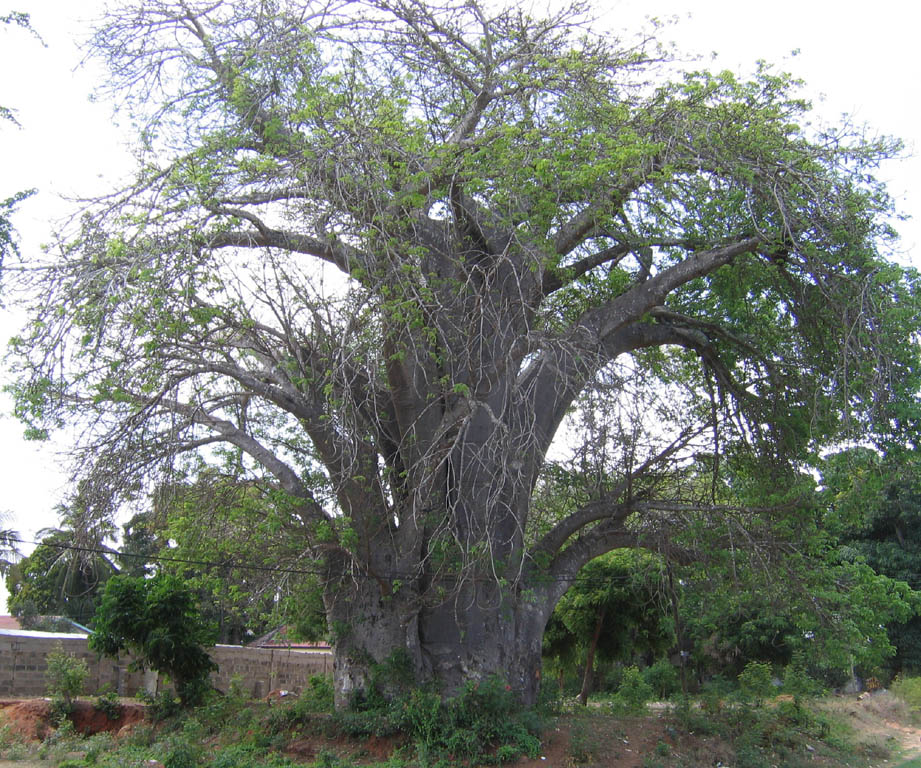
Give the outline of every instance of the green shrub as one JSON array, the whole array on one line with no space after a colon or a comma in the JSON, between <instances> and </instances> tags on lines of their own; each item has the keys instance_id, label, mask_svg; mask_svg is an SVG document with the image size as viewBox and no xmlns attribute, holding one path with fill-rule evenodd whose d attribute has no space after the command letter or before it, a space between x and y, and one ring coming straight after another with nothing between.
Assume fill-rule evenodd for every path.
<instances>
[{"instance_id":1,"label":"green shrub","mask_svg":"<svg viewBox=\"0 0 921 768\"><path fill-rule=\"evenodd\" d=\"M904 677L900 675L895 678L890 687L891 692L906 703L913 715L918 716L921 712L921 677Z\"/></svg>"},{"instance_id":2,"label":"green shrub","mask_svg":"<svg viewBox=\"0 0 921 768\"><path fill-rule=\"evenodd\" d=\"M306 725L316 715L322 713L332 713L334 708L334 693L330 677L314 675L308 680L308 684L299 695L273 708L268 718L267 727L271 733L279 733L294 727Z\"/></svg>"},{"instance_id":3,"label":"green shrub","mask_svg":"<svg viewBox=\"0 0 921 768\"><path fill-rule=\"evenodd\" d=\"M624 669L620 684L612 700L612 708L616 713L635 714L645 712L646 704L654 698L654 690L645 680L639 669L635 666L631 666Z\"/></svg>"},{"instance_id":4,"label":"green shrub","mask_svg":"<svg viewBox=\"0 0 921 768\"><path fill-rule=\"evenodd\" d=\"M146 714L153 722L161 722L170 718L178 714L182 710L182 705L173 692L169 690L165 690L161 691L155 695L151 695L147 691L143 690L138 692L138 698L147 705Z\"/></svg>"},{"instance_id":5,"label":"green shrub","mask_svg":"<svg viewBox=\"0 0 921 768\"><path fill-rule=\"evenodd\" d=\"M678 671L667 659L661 659L643 671L643 678L652 688L657 698L661 700L668 699L680 690L680 681Z\"/></svg>"},{"instance_id":6,"label":"green shrub","mask_svg":"<svg viewBox=\"0 0 921 768\"><path fill-rule=\"evenodd\" d=\"M187 743L181 742L173 745L163 761L164 768L197 768L198 764L198 757L196 748Z\"/></svg>"},{"instance_id":7,"label":"green shrub","mask_svg":"<svg viewBox=\"0 0 921 768\"><path fill-rule=\"evenodd\" d=\"M115 740L111 732L102 731L87 738L84 743L85 755L85 762L91 765L96 764L100 757L109 753L115 748Z\"/></svg>"},{"instance_id":8,"label":"green shrub","mask_svg":"<svg viewBox=\"0 0 921 768\"><path fill-rule=\"evenodd\" d=\"M701 691L700 700L702 710L708 715L712 715L721 711L724 701L733 690L732 684L720 675L716 675L710 680L705 683Z\"/></svg>"},{"instance_id":9,"label":"green shrub","mask_svg":"<svg viewBox=\"0 0 921 768\"><path fill-rule=\"evenodd\" d=\"M750 661L738 676L740 694L743 700L756 706L761 706L764 700L774 694L774 687L772 681L773 676L771 666L767 663L756 661Z\"/></svg>"},{"instance_id":10,"label":"green shrub","mask_svg":"<svg viewBox=\"0 0 921 768\"><path fill-rule=\"evenodd\" d=\"M46 673L47 689L52 701L52 710L63 717L73 711L73 701L82 692L88 673L88 668L85 660L64 652L62 647L59 643L46 657Z\"/></svg>"},{"instance_id":11,"label":"green shrub","mask_svg":"<svg viewBox=\"0 0 921 768\"><path fill-rule=\"evenodd\" d=\"M802 656L795 655L792 661L784 670L783 685L783 691L793 696L795 701L800 701L801 699L821 694L821 685L808 674L807 668Z\"/></svg>"},{"instance_id":12,"label":"green shrub","mask_svg":"<svg viewBox=\"0 0 921 768\"><path fill-rule=\"evenodd\" d=\"M368 699L364 700L361 709L335 713L332 720L342 732L355 736L384 736L402 733L415 745L417 760L424 765L434 765L447 759L472 764L487 758L505 761L521 755L536 755L541 745L535 734L540 730L540 717L519 707L509 687L500 678L495 677L482 681L468 683L460 694L449 700L430 690L414 688L383 705L371 707Z\"/></svg>"},{"instance_id":13,"label":"green shrub","mask_svg":"<svg viewBox=\"0 0 921 768\"><path fill-rule=\"evenodd\" d=\"M209 768L260 768L263 764L261 757L265 752L252 744L234 744L218 751L208 763Z\"/></svg>"},{"instance_id":14,"label":"green shrub","mask_svg":"<svg viewBox=\"0 0 921 768\"><path fill-rule=\"evenodd\" d=\"M121 716L122 708L118 695L113 691L109 691L97 696L94 702L94 708L99 711L105 714L108 719L113 720L117 720Z\"/></svg>"}]
</instances>

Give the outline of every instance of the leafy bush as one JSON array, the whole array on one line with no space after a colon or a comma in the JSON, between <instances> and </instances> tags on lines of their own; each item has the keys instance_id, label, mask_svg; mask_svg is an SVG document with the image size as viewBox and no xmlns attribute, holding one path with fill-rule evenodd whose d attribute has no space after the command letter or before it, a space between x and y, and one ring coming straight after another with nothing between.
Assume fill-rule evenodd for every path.
<instances>
[{"instance_id":1,"label":"leafy bush","mask_svg":"<svg viewBox=\"0 0 921 768\"><path fill-rule=\"evenodd\" d=\"M540 728L539 718L534 714L520 708L509 688L501 678L492 677L483 681L468 683L459 695L451 699L444 699L433 691L415 688L381 706L369 707L366 701L363 709L334 713L333 722L344 732L355 736L405 734L416 748L417 757L422 764L435 764L444 759L473 764L489 756L496 760L506 761L523 754L536 755L541 745L536 735Z\"/></svg>"},{"instance_id":2,"label":"leafy bush","mask_svg":"<svg viewBox=\"0 0 921 768\"><path fill-rule=\"evenodd\" d=\"M84 743L85 753L85 763L92 765L98 762L99 757L107 754L115 749L115 741L111 732L103 731L87 738Z\"/></svg>"},{"instance_id":3,"label":"leafy bush","mask_svg":"<svg viewBox=\"0 0 921 768\"><path fill-rule=\"evenodd\" d=\"M666 659L661 659L643 671L643 678L652 688L657 698L664 700L669 698L680 690L680 681L678 672L672 664Z\"/></svg>"},{"instance_id":4,"label":"leafy bush","mask_svg":"<svg viewBox=\"0 0 921 768\"><path fill-rule=\"evenodd\" d=\"M147 705L146 714L153 722L161 722L170 718L178 714L182 708L181 703L170 690L165 690L161 691L155 695L151 695L147 691L143 690L138 692L138 698Z\"/></svg>"},{"instance_id":5,"label":"leafy bush","mask_svg":"<svg viewBox=\"0 0 921 768\"><path fill-rule=\"evenodd\" d=\"M821 685L809 675L803 657L795 654L793 659L784 670L783 685L783 691L793 696L795 701L799 701L804 698L817 695L822 691Z\"/></svg>"},{"instance_id":6,"label":"leafy bush","mask_svg":"<svg viewBox=\"0 0 921 768\"><path fill-rule=\"evenodd\" d=\"M757 661L750 661L745 667L738 677L740 689L739 690L742 700L760 707L765 699L770 697L774 692L774 687L772 682L773 676L770 664Z\"/></svg>"},{"instance_id":7,"label":"leafy bush","mask_svg":"<svg viewBox=\"0 0 921 768\"><path fill-rule=\"evenodd\" d=\"M268 729L273 733L277 733L299 725L306 725L314 715L321 713L331 713L334 708L334 693L331 679L325 676L314 675L309 678L307 685L301 693L290 702L273 709L268 719Z\"/></svg>"},{"instance_id":8,"label":"leafy bush","mask_svg":"<svg viewBox=\"0 0 921 768\"><path fill-rule=\"evenodd\" d=\"M252 744L234 744L218 751L208 764L209 768L261 768L263 751Z\"/></svg>"},{"instance_id":9,"label":"leafy bush","mask_svg":"<svg viewBox=\"0 0 921 768\"><path fill-rule=\"evenodd\" d=\"M163 761L164 768L197 768L198 764L198 750L190 744L184 742L180 742L173 745Z\"/></svg>"},{"instance_id":10,"label":"leafy bush","mask_svg":"<svg viewBox=\"0 0 921 768\"><path fill-rule=\"evenodd\" d=\"M73 701L82 692L88 673L88 668L85 660L64 652L62 647L59 643L46 657L46 673L47 689L52 699L52 709L60 718L73 711Z\"/></svg>"},{"instance_id":11,"label":"leafy bush","mask_svg":"<svg viewBox=\"0 0 921 768\"><path fill-rule=\"evenodd\" d=\"M116 720L121 716L122 708L118 695L113 691L108 691L98 696L94 702L94 708L99 711L104 713L109 720Z\"/></svg>"},{"instance_id":12,"label":"leafy bush","mask_svg":"<svg viewBox=\"0 0 921 768\"><path fill-rule=\"evenodd\" d=\"M195 714L200 723L211 732L215 733L229 726L238 731L250 728L254 715L253 709L249 705L251 698L245 691L240 677L234 676L231 680L227 692L223 694L216 690L210 690L204 698L204 702L196 709Z\"/></svg>"},{"instance_id":13,"label":"leafy bush","mask_svg":"<svg viewBox=\"0 0 921 768\"><path fill-rule=\"evenodd\" d=\"M620 684L612 700L612 709L617 713L634 714L644 712L647 703L654 698L654 690L645 680L639 669L635 666L631 666L624 669Z\"/></svg>"},{"instance_id":14,"label":"leafy bush","mask_svg":"<svg viewBox=\"0 0 921 768\"><path fill-rule=\"evenodd\" d=\"M705 713L710 715L715 714L721 711L725 698L732 692L733 688L732 684L720 675L716 675L703 686L700 699L701 707Z\"/></svg>"},{"instance_id":15,"label":"leafy bush","mask_svg":"<svg viewBox=\"0 0 921 768\"><path fill-rule=\"evenodd\" d=\"M899 698L903 700L915 717L921 716L921 677L904 677L900 675L895 678L890 687L891 692Z\"/></svg>"}]
</instances>

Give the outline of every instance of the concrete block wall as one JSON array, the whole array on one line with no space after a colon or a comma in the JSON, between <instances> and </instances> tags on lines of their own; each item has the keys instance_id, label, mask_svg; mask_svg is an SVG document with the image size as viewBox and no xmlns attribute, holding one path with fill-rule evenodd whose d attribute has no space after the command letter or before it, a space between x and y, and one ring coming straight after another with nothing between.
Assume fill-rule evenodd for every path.
<instances>
[{"instance_id":1,"label":"concrete block wall","mask_svg":"<svg viewBox=\"0 0 921 768\"><path fill-rule=\"evenodd\" d=\"M84 690L87 694L105 690L113 690L122 695L132 695L142 686L142 673L129 670L130 658L116 660L102 659L87 647L87 637L83 635L0 630L0 696L38 697L46 695L47 687L45 657L51 652L59 649L85 660L89 671Z\"/></svg>"},{"instance_id":2,"label":"concrete block wall","mask_svg":"<svg viewBox=\"0 0 921 768\"><path fill-rule=\"evenodd\" d=\"M211 657L218 665L218 671L212 675L213 685L219 690L227 692L233 678L237 677L244 692L255 698L263 697L271 691L280 689L299 692L312 676L332 676L332 654L328 651L250 648L238 646L224 646L218 645L210 651Z\"/></svg>"},{"instance_id":3,"label":"concrete block wall","mask_svg":"<svg viewBox=\"0 0 921 768\"><path fill-rule=\"evenodd\" d=\"M135 696L142 688L155 689L157 680L141 672L128 669L132 658L126 656L117 660L102 658L88 648L87 636L11 630L0 630L0 697L38 697L46 695L47 689L45 656L60 647L62 651L86 660L89 671L84 693L90 695L105 690L113 690L122 696ZM327 651L303 651L284 649L259 649L236 646L216 646L210 653L220 669L211 676L214 686L223 692L229 689L232 678L238 678L243 691L255 697L262 697L272 690L281 689L299 692L313 675L332 675L332 654Z\"/></svg>"}]
</instances>

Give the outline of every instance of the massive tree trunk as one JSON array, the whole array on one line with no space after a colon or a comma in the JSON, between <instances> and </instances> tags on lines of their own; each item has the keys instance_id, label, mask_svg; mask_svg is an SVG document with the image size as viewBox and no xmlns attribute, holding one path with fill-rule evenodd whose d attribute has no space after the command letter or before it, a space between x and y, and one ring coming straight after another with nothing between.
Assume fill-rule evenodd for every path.
<instances>
[{"instance_id":1,"label":"massive tree trunk","mask_svg":"<svg viewBox=\"0 0 921 768\"><path fill-rule=\"evenodd\" d=\"M390 592L375 580L357 579L327 591L327 604L334 643L334 679L336 703L340 707L369 694L373 685L386 697L399 691L402 686L433 685L447 697L460 692L467 683L498 676L525 706L536 705L540 684L542 635L552 607L544 601L504 595L496 582L475 582L454 592L447 601L431 604L409 585Z\"/></svg>"}]
</instances>

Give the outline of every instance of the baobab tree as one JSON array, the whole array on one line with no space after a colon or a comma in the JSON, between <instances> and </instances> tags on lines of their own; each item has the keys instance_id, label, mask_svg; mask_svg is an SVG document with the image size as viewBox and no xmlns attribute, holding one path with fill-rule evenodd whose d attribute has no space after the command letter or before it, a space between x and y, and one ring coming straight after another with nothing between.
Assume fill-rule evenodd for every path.
<instances>
[{"instance_id":1,"label":"baobab tree","mask_svg":"<svg viewBox=\"0 0 921 768\"><path fill-rule=\"evenodd\" d=\"M101 91L138 125L138 173L129 185L87 205L78 223L45 258L22 265L33 321L14 345L18 360L17 409L35 438L64 421L84 427L77 453L80 504L104 518L156 480L224 459L276 478L323 571L339 703L369 684L371 667L398 653L415 676L450 693L466 680L501 673L526 704L536 700L542 634L552 608L585 563L617 546L667 547L687 514L714 501L728 445L781 469L857 432L865 440L910 439L914 413L906 396L917 373L915 275L886 261L891 203L873 170L900 146L847 126L819 132L792 80L765 67L747 81L726 73L678 72L650 38L622 39L593 30L579 6L544 17L470 1L146 0L121 4L103 18L89 47L111 72ZM597 424L596 439L580 453L599 479L551 508L539 501L551 446L574 411ZM685 482L691 462L706 467L714 482Z\"/></svg>"}]
</instances>

